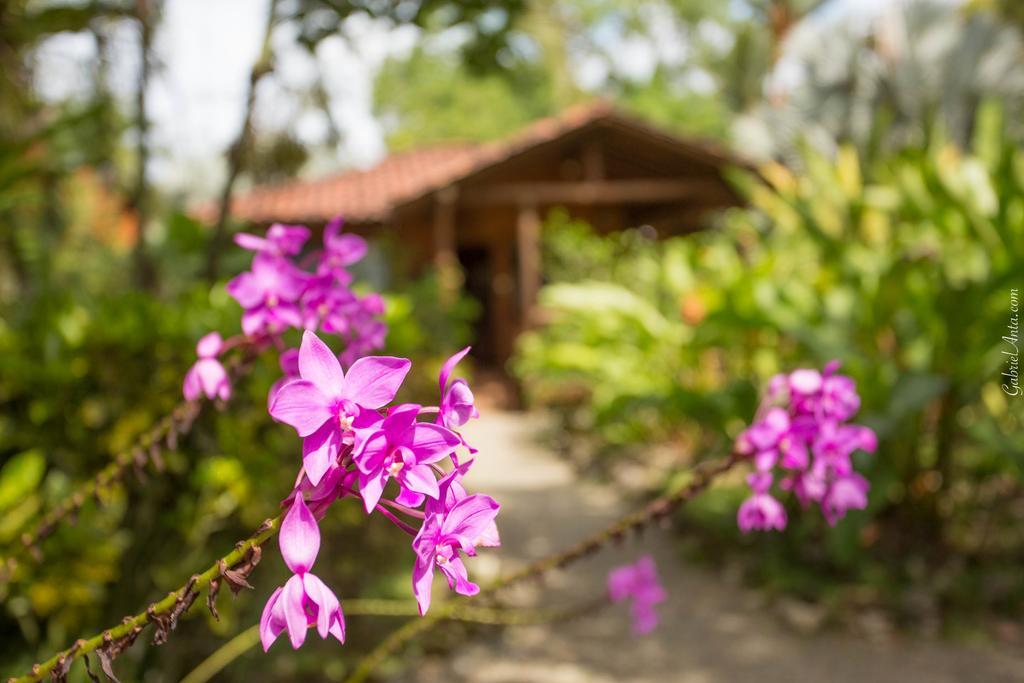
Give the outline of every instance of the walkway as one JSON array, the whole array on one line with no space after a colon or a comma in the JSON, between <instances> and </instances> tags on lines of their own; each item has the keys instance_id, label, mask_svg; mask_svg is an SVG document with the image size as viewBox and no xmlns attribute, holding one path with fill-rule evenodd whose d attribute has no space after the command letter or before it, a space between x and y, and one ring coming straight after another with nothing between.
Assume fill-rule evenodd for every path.
<instances>
[{"instance_id":1,"label":"walkway","mask_svg":"<svg viewBox=\"0 0 1024 683\"><path fill-rule=\"evenodd\" d=\"M645 552L655 556L670 599L661 609L662 623L654 634L638 639L631 634L626 610L615 607L569 623L481 632L448 658L423 659L401 678L422 683L465 681L471 683L787 683L799 682L882 683L1024 682L1024 651L976 649L946 643L899 640L878 643L847 634L800 635L765 607L764 597L683 561L664 532L650 528L642 538L606 550L537 585L520 590L515 599L527 605L539 605L542 598L557 606L588 599L602 589L608 568L628 561ZM470 490L491 493L504 505L498 520L504 548L484 551L469 563L471 576L484 580L521 562L546 555L599 528L623 512L622 501L605 487L578 482L570 468L530 439L543 424L538 416L488 410L484 418L468 426L465 434L482 451L468 481Z\"/></svg>"}]
</instances>

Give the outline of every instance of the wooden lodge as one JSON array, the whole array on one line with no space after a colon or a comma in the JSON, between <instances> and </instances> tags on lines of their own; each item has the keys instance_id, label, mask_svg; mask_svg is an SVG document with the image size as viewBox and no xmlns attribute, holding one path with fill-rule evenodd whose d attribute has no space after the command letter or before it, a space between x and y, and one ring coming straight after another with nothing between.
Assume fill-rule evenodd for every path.
<instances>
[{"instance_id":1,"label":"wooden lodge","mask_svg":"<svg viewBox=\"0 0 1024 683\"><path fill-rule=\"evenodd\" d=\"M262 225L277 222L320 226L338 214L344 215L346 228L372 239L383 236L399 246L412 275L433 267L442 275L454 264L461 265L465 290L484 304L475 347L480 361L502 363L510 356L516 335L531 323L542 282L540 234L547 211L562 206L574 217L587 221L602 233L638 226L651 226L661 237L700 229L705 212L739 202L721 172L735 160L713 146L671 135L602 102L568 109L559 116L536 121L514 137L496 142L434 146L391 155L370 169L346 172L321 179L258 187L233 199L232 217Z\"/></svg>"}]
</instances>

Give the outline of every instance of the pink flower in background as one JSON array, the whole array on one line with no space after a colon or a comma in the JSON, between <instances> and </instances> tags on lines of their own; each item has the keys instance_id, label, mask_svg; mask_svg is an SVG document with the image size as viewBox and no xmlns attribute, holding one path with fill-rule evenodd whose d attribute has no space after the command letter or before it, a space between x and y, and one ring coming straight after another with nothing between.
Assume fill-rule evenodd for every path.
<instances>
[{"instance_id":1,"label":"pink flower in background","mask_svg":"<svg viewBox=\"0 0 1024 683\"><path fill-rule=\"evenodd\" d=\"M341 234L343 219L339 216L328 223L324 230L324 252L318 268L318 273L341 273L345 267L361 260L366 254L368 249L366 241L361 237L350 233Z\"/></svg>"},{"instance_id":2,"label":"pink flower in background","mask_svg":"<svg viewBox=\"0 0 1024 683\"><path fill-rule=\"evenodd\" d=\"M416 422L421 406L411 405L394 410L375 429L369 430L353 452L353 459L360 472L359 477L360 492L367 512L372 512L379 501L388 480L393 478L401 489L397 501L402 504L415 507L422 504L424 497L437 498L439 494L438 482L431 465L450 455L461 442L456 434L445 428L435 424Z\"/></svg>"},{"instance_id":3,"label":"pink flower in background","mask_svg":"<svg viewBox=\"0 0 1024 683\"><path fill-rule=\"evenodd\" d=\"M299 378L299 370L298 362L299 350L294 348L283 351L279 358L279 365L284 375L272 385L268 392L268 412L272 405L277 393L281 387L293 380Z\"/></svg>"},{"instance_id":4,"label":"pink flower in background","mask_svg":"<svg viewBox=\"0 0 1024 683\"><path fill-rule=\"evenodd\" d=\"M320 326L326 332L334 334L345 334L351 330L354 322L349 316L358 313L358 298L347 287L338 287L332 275L317 275L309 278L307 288L302 298L305 329L316 329Z\"/></svg>"},{"instance_id":5,"label":"pink flower in background","mask_svg":"<svg viewBox=\"0 0 1024 683\"><path fill-rule=\"evenodd\" d=\"M356 336L349 338L345 349L338 357L345 366L353 365L356 360L370 352L382 348L387 331L387 326L381 321L372 318L373 314L367 313L365 307L360 312L359 316L354 323L358 332Z\"/></svg>"},{"instance_id":6,"label":"pink flower in background","mask_svg":"<svg viewBox=\"0 0 1024 683\"><path fill-rule=\"evenodd\" d=\"M193 401L203 395L211 399L218 398L222 400L228 400L231 395L231 386L225 369L222 364L217 358L224 346L220 333L212 332L201 338L196 347L199 360L192 366L185 376L183 384L183 393L186 400Z\"/></svg>"},{"instance_id":7,"label":"pink flower in background","mask_svg":"<svg viewBox=\"0 0 1024 683\"><path fill-rule=\"evenodd\" d=\"M659 580L655 563L650 556L646 555L638 559L635 563L615 568L609 573L607 582L609 596L612 602L616 603L632 599L631 611L634 632L640 635L649 633L657 626L658 618L653 606L664 601L667 595Z\"/></svg>"},{"instance_id":8,"label":"pink flower in background","mask_svg":"<svg viewBox=\"0 0 1024 683\"><path fill-rule=\"evenodd\" d=\"M439 375L439 385L441 393L441 400L439 418L439 423L451 429L456 429L464 425L471 419L480 417L474 403L474 396L467 383L462 379L456 379L449 384L449 379L456 364L469 353L471 347L466 347L449 358L443 365Z\"/></svg>"},{"instance_id":9,"label":"pink flower in background","mask_svg":"<svg viewBox=\"0 0 1024 683\"><path fill-rule=\"evenodd\" d=\"M787 518L785 510L779 501L767 493L755 493L740 506L737 515L737 525L744 534L752 530L782 530L786 528Z\"/></svg>"},{"instance_id":10,"label":"pink flower in background","mask_svg":"<svg viewBox=\"0 0 1024 683\"><path fill-rule=\"evenodd\" d=\"M499 504L492 498L486 495L474 494L463 498L444 511L426 515L422 527L412 543L416 558L413 573L413 591L418 603L420 614L427 614L431 600L431 589L435 568L439 568L446 578L450 588L462 595L471 596L479 592L479 587L470 581L460 553L473 557L476 553L475 549L490 531L500 508Z\"/></svg>"},{"instance_id":11,"label":"pink flower in background","mask_svg":"<svg viewBox=\"0 0 1024 683\"><path fill-rule=\"evenodd\" d=\"M292 256L299 253L310 235L310 230L306 226L275 223L268 228L265 238L247 233L239 233L235 235L234 240L237 245L247 250L270 254L276 256Z\"/></svg>"},{"instance_id":12,"label":"pink flower in background","mask_svg":"<svg viewBox=\"0 0 1024 683\"><path fill-rule=\"evenodd\" d=\"M230 281L227 286L228 293L243 307L242 330L248 337L264 333L277 334L290 327L297 328L302 326L302 317L297 303L305 285L302 275L289 261L259 252L253 260L251 271L243 272Z\"/></svg>"},{"instance_id":13,"label":"pink flower in background","mask_svg":"<svg viewBox=\"0 0 1024 683\"><path fill-rule=\"evenodd\" d=\"M303 461L306 473L315 486L334 461L344 442L352 443L359 419L380 419L374 414L362 414L381 408L393 399L411 366L410 360L391 357L365 357L357 360L345 374L337 357L313 332L305 331L299 353L299 379L284 385L277 392L269 413L276 419L292 426L303 438Z\"/></svg>"},{"instance_id":14,"label":"pink flower in background","mask_svg":"<svg viewBox=\"0 0 1024 683\"><path fill-rule=\"evenodd\" d=\"M315 624L321 637L333 636L343 643L345 639L345 625L343 612L336 596L320 579L310 572L319 550L320 534L316 521L300 494L296 493L292 504L281 526L279 544L284 562L294 574L284 585L275 590L268 600L263 611L259 629L262 646L266 652L282 631L287 630L293 648L297 649L303 644L308 628Z\"/></svg>"},{"instance_id":15,"label":"pink flower in background","mask_svg":"<svg viewBox=\"0 0 1024 683\"><path fill-rule=\"evenodd\" d=\"M866 509L868 500L867 495L870 486L866 479L856 473L852 473L847 476L834 480L829 487L822 500L822 511L829 524L833 525L844 516L848 509Z\"/></svg>"},{"instance_id":16,"label":"pink flower in background","mask_svg":"<svg viewBox=\"0 0 1024 683\"><path fill-rule=\"evenodd\" d=\"M867 505L868 481L854 472L852 454L859 450L871 453L877 449L877 437L870 428L846 423L858 410L860 402L853 379L836 373L840 364L834 361L827 364L822 372L812 369L799 369L787 375L778 375L771 380L759 418L739 436L736 446L737 452L750 457L760 475L747 479L754 493L742 504L736 517L741 531L784 529L788 520L783 505L769 493L775 470L786 476L779 483L782 490L791 491L804 507L813 502L819 504L828 523L835 524L849 509L864 509Z\"/></svg>"}]
</instances>

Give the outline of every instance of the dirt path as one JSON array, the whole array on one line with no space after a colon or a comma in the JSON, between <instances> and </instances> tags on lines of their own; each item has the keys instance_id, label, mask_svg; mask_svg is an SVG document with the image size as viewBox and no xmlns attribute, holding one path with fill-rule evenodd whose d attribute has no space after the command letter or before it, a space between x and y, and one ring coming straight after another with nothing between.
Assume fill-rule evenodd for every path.
<instances>
[{"instance_id":1,"label":"dirt path","mask_svg":"<svg viewBox=\"0 0 1024 683\"><path fill-rule=\"evenodd\" d=\"M655 557L670 599L661 609L662 623L654 634L639 639L631 635L626 610L613 607L573 622L543 626L524 626L481 634L447 659L426 659L415 666L414 680L420 683L464 681L475 683L656 683L794 682L869 683L1024 682L1024 652L973 648L945 643L904 641L877 643L846 634L800 636L767 609L761 596L681 561L664 533L652 529L640 539L604 551L547 580L543 589L531 585L514 597L525 605L570 604L576 599L585 600L602 590L608 568L647 552ZM468 438L484 450L469 478L470 490L490 492L504 504L499 523L504 547L471 560L470 574L481 580L522 562L550 553L597 529L624 511L618 498L601 486L578 482L569 468L530 439L542 424L538 416L488 411L484 418L466 428Z\"/></svg>"}]
</instances>

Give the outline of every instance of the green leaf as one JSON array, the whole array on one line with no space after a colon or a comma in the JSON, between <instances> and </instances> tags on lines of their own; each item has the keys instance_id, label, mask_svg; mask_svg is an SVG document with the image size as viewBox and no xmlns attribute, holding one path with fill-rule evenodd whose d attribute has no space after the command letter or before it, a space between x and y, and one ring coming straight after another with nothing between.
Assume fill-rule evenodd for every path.
<instances>
[{"instance_id":1,"label":"green leaf","mask_svg":"<svg viewBox=\"0 0 1024 683\"><path fill-rule=\"evenodd\" d=\"M45 459L42 453L35 448L18 454L11 458L0 470L0 510L5 510L36 489L41 481L46 467Z\"/></svg>"}]
</instances>

